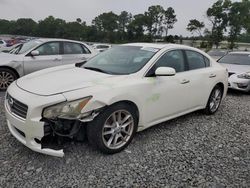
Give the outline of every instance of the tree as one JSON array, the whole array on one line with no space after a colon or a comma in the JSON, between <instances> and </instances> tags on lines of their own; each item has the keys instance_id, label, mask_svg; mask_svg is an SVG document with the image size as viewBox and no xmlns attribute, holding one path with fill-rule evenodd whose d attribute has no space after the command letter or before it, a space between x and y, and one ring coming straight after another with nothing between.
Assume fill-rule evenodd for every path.
<instances>
[{"instance_id":1,"label":"tree","mask_svg":"<svg viewBox=\"0 0 250 188\"><path fill-rule=\"evenodd\" d=\"M118 30L118 16L112 12L107 12L109 13L104 13L96 17L92 22L92 23L97 29L97 31L102 32L104 33L105 37L104 41L107 42L114 42L114 32Z\"/></svg>"},{"instance_id":2,"label":"tree","mask_svg":"<svg viewBox=\"0 0 250 188\"><path fill-rule=\"evenodd\" d=\"M202 36L202 30L205 26L204 22L201 22L196 19L192 19L192 21L191 19L187 27L188 32L189 31L193 34L195 32L200 36Z\"/></svg>"},{"instance_id":3,"label":"tree","mask_svg":"<svg viewBox=\"0 0 250 188\"><path fill-rule=\"evenodd\" d=\"M249 22L250 18L250 1L248 0L242 0L242 7L241 12L243 16L242 18L243 24L243 28L248 32L246 33L250 34L250 20Z\"/></svg>"},{"instance_id":4,"label":"tree","mask_svg":"<svg viewBox=\"0 0 250 188\"><path fill-rule=\"evenodd\" d=\"M66 23L65 20L59 19L58 18L56 19L52 16L50 16L46 18L45 19L38 22L38 28L37 32L38 36L44 37L57 38L64 38L65 34L65 27Z\"/></svg>"},{"instance_id":5,"label":"tree","mask_svg":"<svg viewBox=\"0 0 250 188\"><path fill-rule=\"evenodd\" d=\"M242 30L244 22L242 18L243 17L242 13L243 14L242 10L244 9L243 4L240 2L233 2L228 15L229 24L228 22L229 28L229 38L228 38L230 43L229 48L232 49L235 47L235 42L237 38L240 34Z\"/></svg>"},{"instance_id":6,"label":"tree","mask_svg":"<svg viewBox=\"0 0 250 188\"><path fill-rule=\"evenodd\" d=\"M167 37L168 33L169 29L173 29L174 25L177 21L177 20L174 9L171 7L170 7L165 11L164 16L163 24L165 25L164 27L166 34Z\"/></svg>"},{"instance_id":7,"label":"tree","mask_svg":"<svg viewBox=\"0 0 250 188\"><path fill-rule=\"evenodd\" d=\"M76 21L81 24L82 21L81 18L77 18Z\"/></svg>"},{"instance_id":8,"label":"tree","mask_svg":"<svg viewBox=\"0 0 250 188\"><path fill-rule=\"evenodd\" d=\"M223 39L223 32L227 30L226 29L228 21L228 13L231 2L230 0L218 0L217 2L212 5L212 7L207 10L207 16L212 25L212 31L211 29L210 39L212 43L216 45L216 48L218 48L219 44Z\"/></svg>"},{"instance_id":9,"label":"tree","mask_svg":"<svg viewBox=\"0 0 250 188\"><path fill-rule=\"evenodd\" d=\"M139 15L135 15L133 20L132 21L128 26L128 39L133 41L144 41L144 35L145 27L146 23L145 16L144 14L137 14Z\"/></svg>"},{"instance_id":10,"label":"tree","mask_svg":"<svg viewBox=\"0 0 250 188\"><path fill-rule=\"evenodd\" d=\"M11 34L11 29L10 31L11 26L11 22L7 20L1 19L0 20L0 34Z\"/></svg>"},{"instance_id":11,"label":"tree","mask_svg":"<svg viewBox=\"0 0 250 188\"><path fill-rule=\"evenodd\" d=\"M118 17L118 31L120 35L120 39L123 41L124 40L126 36L125 37L128 27L128 25L131 23L132 19L132 14L125 11L122 11L120 15Z\"/></svg>"},{"instance_id":12,"label":"tree","mask_svg":"<svg viewBox=\"0 0 250 188\"><path fill-rule=\"evenodd\" d=\"M33 20L29 18L22 18L18 19L15 23L15 27L13 27L12 32L12 34L21 35L34 36L35 33L37 28L37 23Z\"/></svg>"},{"instance_id":13,"label":"tree","mask_svg":"<svg viewBox=\"0 0 250 188\"><path fill-rule=\"evenodd\" d=\"M154 37L159 31L162 26L163 23L162 23L164 15L165 12L163 7L159 5L155 5L157 6L153 6L149 7L147 12L145 12L145 21L150 37Z\"/></svg>"}]
</instances>

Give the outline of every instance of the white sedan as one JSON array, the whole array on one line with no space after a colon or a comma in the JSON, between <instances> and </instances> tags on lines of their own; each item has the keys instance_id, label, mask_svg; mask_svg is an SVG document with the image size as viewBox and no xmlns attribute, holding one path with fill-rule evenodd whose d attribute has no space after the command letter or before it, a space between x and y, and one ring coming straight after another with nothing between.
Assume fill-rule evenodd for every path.
<instances>
[{"instance_id":1,"label":"white sedan","mask_svg":"<svg viewBox=\"0 0 250 188\"><path fill-rule=\"evenodd\" d=\"M67 137L73 139L82 137L86 133L90 143L102 152L111 154L123 150L131 141L137 131L141 131L154 125L203 108L206 114L212 114L216 112L227 92L228 86L228 71L203 52L197 49L181 45L165 44L154 44L136 43L117 46L94 57L81 66L66 65L43 70L23 77L11 84L7 91L5 105L8 128L14 137L31 149L38 152L55 156L64 156L63 149L57 150L45 144L46 137L53 136L57 138Z\"/></svg>"},{"instance_id":2,"label":"white sedan","mask_svg":"<svg viewBox=\"0 0 250 188\"><path fill-rule=\"evenodd\" d=\"M218 61L221 65L228 69L229 75L228 80L229 84L229 88L245 92L250 92L250 52L230 52L230 53L224 56L220 59Z\"/></svg>"}]
</instances>

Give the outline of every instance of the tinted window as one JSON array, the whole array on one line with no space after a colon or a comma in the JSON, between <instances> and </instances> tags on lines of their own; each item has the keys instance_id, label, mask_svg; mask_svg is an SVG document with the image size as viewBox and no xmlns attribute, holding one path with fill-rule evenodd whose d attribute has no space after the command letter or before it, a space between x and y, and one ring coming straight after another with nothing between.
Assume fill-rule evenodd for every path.
<instances>
[{"instance_id":1,"label":"tinted window","mask_svg":"<svg viewBox=\"0 0 250 188\"><path fill-rule=\"evenodd\" d=\"M35 50L38 50L39 51L39 55L58 55L59 53L59 42L48 42L50 43L46 43L42 45Z\"/></svg>"},{"instance_id":2,"label":"tinted window","mask_svg":"<svg viewBox=\"0 0 250 188\"><path fill-rule=\"evenodd\" d=\"M0 41L0 44L3 44L3 41Z\"/></svg>"},{"instance_id":3,"label":"tinted window","mask_svg":"<svg viewBox=\"0 0 250 188\"><path fill-rule=\"evenodd\" d=\"M168 52L161 57L156 63L154 66L154 71L159 67L169 67L174 68L176 72L181 72L185 71L185 63L183 53L181 50L176 50Z\"/></svg>"},{"instance_id":4,"label":"tinted window","mask_svg":"<svg viewBox=\"0 0 250 188\"><path fill-rule=\"evenodd\" d=\"M221 58L218 62L220 63L231 64L246 65L250 65L250 54L229 54Z\"/></svg>"},{"instance_id":5,"label":"tinted window","mask_svg":"<svg viewBox=\"0 0 250 188\"><path fill-rule=\"evenodd\" d=\"M89 52L84 48L83 48L81 44L69 42L64 42L64 54L85 54Z\"/></svg>"},{"instance_id":6,"label":"tinted window","mask_svg":"<svg viewBox=\"0 0 250 188\"><path fill-rule=\"evenodd\" d=\"M189 70L191 70L203 68L207 66L206 64L210 62L209 61L209 59L207 63L206 63L205 58L203 55L197 52L193 51L186 51L187 58L189 67Z\"/></svg>"}]
</instances>

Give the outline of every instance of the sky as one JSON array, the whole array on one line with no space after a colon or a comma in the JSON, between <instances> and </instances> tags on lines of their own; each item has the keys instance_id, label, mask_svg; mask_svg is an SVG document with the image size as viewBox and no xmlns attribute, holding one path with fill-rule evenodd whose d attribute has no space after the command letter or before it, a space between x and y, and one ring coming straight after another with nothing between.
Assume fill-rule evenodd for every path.
<instances>
[{"instance_id":1,"label":"sky","mask_svg":"<svg viewBox=\"0 0 250 188\"><path fill-rule=\"evenodd\" d=\"M51 15L57 18L61 18L67 21L75 21L77 17L82 19L82 21L86 21L88 25L92 23L91 22L95 17L104 12L112 11L117 14L120 14L121 11L128 11L134 15L136 14L143 13L147 10L149 6L156 5L161 5L166 9L169 7L173 7L177 16L178 22L174 25L174 29L172 29L168 34L177 35L190 36L190 32L186 30L187 25L190 19L197 19L206 23L206 27L210 27L206 17L206 10L213 5L212 4L216 2L216 0L0 0L0 19L15 20L19 18L31 18L37 21L43 19L48 16Z\"/></svg>"}]
</instances>

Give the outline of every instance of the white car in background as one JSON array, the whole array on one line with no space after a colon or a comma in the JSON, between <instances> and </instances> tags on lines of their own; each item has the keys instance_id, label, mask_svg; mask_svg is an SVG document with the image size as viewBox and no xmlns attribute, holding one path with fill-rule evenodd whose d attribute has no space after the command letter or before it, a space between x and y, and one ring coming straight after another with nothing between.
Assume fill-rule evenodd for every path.
<instances>
[{"instance_id":1,"label":"white car in background","mask_svg":"<svg viewBox=\"0 0 250 188\"><path fill-rule=\"evenodd\" d=\"M229 51L227 50L215 49L210 50L208 53L207 51L208 55L209 55L215 60L217 61L219 59L227 54L228 54Z\"/></svg>"},{"instance_id":2,"label":"white car in background","mask_svg":"<svg viewBox=\"0 0 250 188\"><path fill-rule=\"evenodd\" d=\"M238 90L246 92L250 92L250 52L230 52L230 53L226 55L217 61L221 64L221 65L228 69L229 75L229 79L228 77L229 83L229 88Z\"/></svg>"},{"instance_id":3,"label":"white car in background","mask_svg":"<svg viewBox=\"0 0 250 188\"><path fill-rule=\"evenodd\" d=\"M6 90L11 83L18 78L36 71L47 68L62 65L79 63L83 62L89 58L95 56L98 52L90 47L84 43L76 41L61 39L35 39L28 42L18 46L10 53L0 53L0 90Z\"/></svg>"},{"instance_id":4,"label":"white car in background","mask_svg":"<svg viewBox=\"0 0 250 188\"><path fill-rule=\"evenodd\" d=\"M123 150L131 141L137 131L141 131L157 124L203 108L206 114L214 114L218 109L222 100L226 95L228 86L227 77L229 72L205 53L197 49L185 46L169 44L164 45L158 44L136 43L117 46L90 59L82 66L67 65L48 69L36 72L23 77L11 84L7 91L5 102L5 108L8 127L12 135L29 148L37 152L60 157L64 155L63 150L56 150L45 144L46 137L55 136L55 138L79 138L86 133L90 143L102 152L111 154Z\"/></svg>"},{"instance_id":5,"label":"white car in background","mask_svg":"<svg viewBox=\"0 0 250 188\"><path fill-rule=\"evenodd\" d=\"M1 50L1 49L7 46L7 44L4 40L0 39L0 52Z\"/></svg>"},{"instance_id":6,"label":"white car in background","mask_svg":"<svg viewBox=\"0 0 250 188\"><path fill-rule=\"evenodd\" d=\"M101 52L103 52L111 48L113 46L109 44L93 44L92 47L98 51Z\"/></svg>"}]
</instances>

